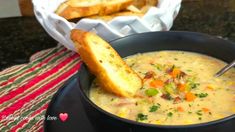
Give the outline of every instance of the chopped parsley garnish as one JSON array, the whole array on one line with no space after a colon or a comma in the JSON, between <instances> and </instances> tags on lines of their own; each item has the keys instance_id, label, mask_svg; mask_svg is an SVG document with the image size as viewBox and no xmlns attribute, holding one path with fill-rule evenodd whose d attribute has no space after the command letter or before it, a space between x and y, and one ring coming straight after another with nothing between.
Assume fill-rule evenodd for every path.
<instances>
[{"instance_id":1,"label":"chopped parsley garnish","mask_svg":"<svg viewBox=\"0 0 235 132\"><path fill-rule=\"evenodd\" d=\"M189 78L188 77L187 83L189 87L189 89L193 89L197 88L200 84L201 83L196 83L195 80L195 78L193 77Z\"/></svg>"},{"instance_id":2,"label":"chopped parsley garnish","mask_svg":"<svg viewBox=\"0 0 235 132\"><path fill-rule=\"evenodd\" d=\"M162 66L164 65L158 64L152 64L150 65L154 66L157 70L162 71L164 67Z\"/></svg>"},{"instance_id":3,"label":"chopped parsley garnish","mask_svg":"<svg viewBox=\"0 0 235 132\"><path fill-rule=\"evenodd\" d=\"M136 63L133 63L129 66L132 68L135 64Z\"/></svg>"},{"instance_id":4,"label":"chopped parsley garnish","mask_svg":"<svg viewBox=\"0 0 235 132\"><path fill-rule=\"evenodd\" d=\"M201 84L192 82L190 83L189 84L192 89L196 88Z\"/></svg>"},{"instance_id":5,"label":"chopped parsley garnish","mask_svg":"<svg viewBox=\"0 0 235 132\"><path fill-rule=\"evenodd\" d=\"M150 89L145 90L145 94L148 96L154 96L158 94L159 93L157 89L153 88L148 88Z\"/></svg>"},{"instance_id":6,"label":"chopped parsley garnish","mask_svg":"<svg viewBox=\"0 0 235 132\"><path fill-rule=\"evenodd\" d=\"M197 115L201 116L202 114L202 110L198 110L196 113Z\"/></svg>"},{"instance_id":7,"label":"chopped parsley garnish","mask_svg":"<svg viewBox=\"0 0 235 132\"><path fill-rule=\"evenodd\" d=\"M174 115L172 114L174 113L171 112L167 113L168 118L169 117L172 117Z\"/></svg>"},{"instance_id":8,"label":"chopped parsley garnish","mask_svg":"<svg viewBox=\"0 0 235 132\"><path fill-rule=\"evenodd\" d=\"M189 70L185 70L188 72L192 72L192 70L188 69Z\"/></svg>"},{"instance_id":9,"label":"chopped parsley garnish","mask_svg":"<svg viewBox=\"0 0 235 132\"><path fill-rule=\"evenodd\" d=\"M175 83L171 82L169 83L164 86L164 90L169 94L173 94L175 91L176 87Z\"/></svg>"},{"instance_id":10,"label":"chopped parsley garnish","mask_svg":"<svg viewBox=\"0 0 235 132\"><path fill-rule=\"evenodd\" d=\"M192 112L190 111L188 111L188 114L192 114Z\"/></svg>"},{"instance_id":11,"label":"chopped parsley garnish","mask_svg":"<svg viewBox=\"0 0 235 132\"><path fill-rule=\"evenodd\" d=\"M112 54L109 55L113 58L114 58L114 55Z\"/></svg>"},{"instance_id":12,"label":"chopped parsley garnish","mask_svg":"<svg viewBox=\"0 0 235 132\"><path fill-rule=\"evenodd\" d=\"M206 93L202 93L198 94L195 94L196 96L200 98L204 98L208 96L208 94Z\"/></svg>"},{"instance_id":13,"label":"chopped parsley garnish","mask_svg":"<svg viewBox=\"0 0 235 132\"><path fill-rule=\"evenodd\" d=\"M200 117L197 119L202 120L202 118Z\"/></svg>"},{"instance_id":14,"label":"chopped parsley garnish","mask_svg":"<svg viewBox=\"0 0 235 132\"><path fill-rule=\"evenodd\" d=\"M157 111L160 107L161 105L159 103L156 105L154 105L150 107L149 112L153 112Z\"/></svg>"},{"instance_id":15,"label":"chopped parsley garnish","mask_svg":"<svg viewBox=\"0 0 235 132\"><path fill-rule=\"evenodd\" d=\"M144 115L143 113L139 113L137 116L137 119L135 120L139 121L143 121L148 119L148 115Z\"/></svg>"}]
</instances>

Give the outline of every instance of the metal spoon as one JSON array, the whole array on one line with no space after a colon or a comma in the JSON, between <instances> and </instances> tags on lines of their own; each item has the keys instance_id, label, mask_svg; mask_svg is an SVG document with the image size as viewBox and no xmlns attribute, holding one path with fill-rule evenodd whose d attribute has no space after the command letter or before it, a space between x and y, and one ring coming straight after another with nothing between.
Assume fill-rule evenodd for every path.
<instances>
[{"instance_id":1,"label":"metal spoon","mask_svg":"<svg viewBox=\"0 0 235 132\"><path fill-rule=\"evenodd\" d=\"M235 66L235 59L234 61L224 67L219 71L215 74L215 77L218 77L222 75L227 71L233 67Z\"/></svg>"}]
</instances>

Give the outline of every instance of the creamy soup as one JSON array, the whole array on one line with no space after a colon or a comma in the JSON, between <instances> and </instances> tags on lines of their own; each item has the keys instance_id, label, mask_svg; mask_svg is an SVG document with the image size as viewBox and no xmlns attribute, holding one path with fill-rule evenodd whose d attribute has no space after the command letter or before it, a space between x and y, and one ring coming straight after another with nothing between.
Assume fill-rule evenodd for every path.
<instances>
[{"instance_id":1,"label":"creamy soup","mask_svg":"<svg viewBox=\"0 0 235 132\"><path fill-rule=\"evenodd\" d=\"M226 65L226 63L214 58L200 54L188 52L176 51L161 51L159 52L152 52L130 56L125 59L126 63L136 71L143 80L144 84L142 88L137 91L135 98L126 98L115 96L115 95L105 91L97 84L96 79L93 83L90 92L90 99L97 105L103 109L120 117L140 122L146 123L166 125L180 125L200 123L220 119L231 115L235 113L235 69L232 69L222 76L217 78L213 76L217 71Z\"/></svg>"}]
</instances>

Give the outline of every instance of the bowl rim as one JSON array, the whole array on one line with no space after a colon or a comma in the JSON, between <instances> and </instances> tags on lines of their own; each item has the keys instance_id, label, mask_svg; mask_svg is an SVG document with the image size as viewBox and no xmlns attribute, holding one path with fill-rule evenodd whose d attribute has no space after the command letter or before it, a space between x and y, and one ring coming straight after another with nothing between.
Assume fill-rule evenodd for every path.
<instances>
[{"instance_id":1,"label":"bowl rim","mask_svg":"<svg viewBox=\"0 0 235 132\"><path fill-rule=\"evenodd\" d=\"M120 117L116 115L106 111L97 105L93 102L91 100L81 88L79 88L80 93L83 97L87 103L88 103L97 110L102 113L117 120L121 121L125 123L137 125L146 127L157 128L169 128L167 129L191 128L207 126L213 125L225 122L235 118L235 114L219 119L207 122L199 123L195 124L177 125L164 125L154 124L139 122L125 118ZM213 36L203 33L194 32L186 31L158 31L156 32L151 32L136 34L131 35L123 37L124 38L119 38L109 42L112 46L116 46L112 44L112 43L118 40L126 38L133 36L137 36L145 34L162 33L177 33L186 34L199 35L199 36L212 38L220 41L224 41L224 43L226 43L231 44L235 46L235 43L231 41L227 40L217 37ZM87 66L83 63L82 62L81 67L85 67ZM78 76L82 71L81 69L78 73ZM86 68L85 70L90 73ZM80 81L79 82L80 84Z\"/></svg>"}]
</instances>

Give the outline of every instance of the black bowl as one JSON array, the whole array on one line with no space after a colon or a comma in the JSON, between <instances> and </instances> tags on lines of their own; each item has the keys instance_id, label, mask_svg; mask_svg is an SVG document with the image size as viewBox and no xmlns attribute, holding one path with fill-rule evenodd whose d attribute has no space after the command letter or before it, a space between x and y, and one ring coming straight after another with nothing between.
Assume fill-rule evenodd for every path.
<instances>
[{"instance_id":1,"label":"black bowl","mask_svg":"<svg viewBox=\"0 0 235 132\"><path fill-rule=\"evenodd\" d=\"M235 44L231 42L215 37L204 34L199 33L187 32L153 32L149 33L138 34L122 38L111 42L112 46L116 49L121 56L124 57L138 53L151 52L149 51L171 50L190 51L208 55L222 60L226 62L231 62L235 57ZM106 131L109 129L112 131L125 132L125 131L138 132L154 132L158 131L169 132L183 131L198 132L226 132L235 130L235 115L227 117L223 119L205 123L190 125L180 125L176 126L168 125L154 125L141 123L125 119L119 117L109 113L103 110L93 103L89 98L89 90L92 82L94 78L94 76L90 74L85 65L83 65L80 71L78 79L80 86L80 96L83 104L86 110L87 115L97 130L102 131L105 125Z\"/></svg>"}]
</instances>

